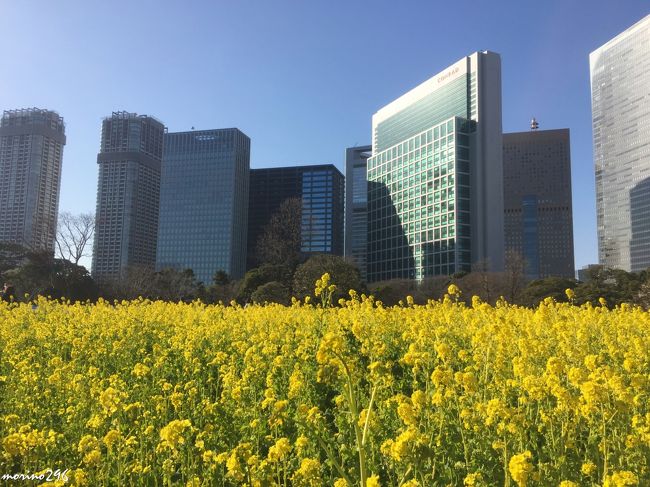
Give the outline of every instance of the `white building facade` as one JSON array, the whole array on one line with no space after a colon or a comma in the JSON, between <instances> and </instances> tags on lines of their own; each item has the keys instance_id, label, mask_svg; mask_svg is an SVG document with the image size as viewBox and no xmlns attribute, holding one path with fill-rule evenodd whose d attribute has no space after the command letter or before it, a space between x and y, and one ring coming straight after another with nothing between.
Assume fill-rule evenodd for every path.
<instances>
[{"instance_id":1,"label":"white building facade","mask_svg":"<svg viewBox=\"0 0 650 487\"><path fill-rule=\"evenodd\" d=\"M650 14L643 19L590 54L590 68L596 187L599 264L628 271L640 271L650 267Z\"/></svg>"},{"instance_id":2,"label":"white building facade","mask_svg":"<svg viewBox=\"0 0 650 487\"><path fill-rule=\"evenodd\" d=\"M372 118L372 157L368 159L368 282L399 278L420 280L430 276L447 275L470 270L476 263L498 272L503 269L504 251L501 99L501 64L499 54L485 51L474 53L460 60L379 110Z\"/></svg>"}]
</instances>

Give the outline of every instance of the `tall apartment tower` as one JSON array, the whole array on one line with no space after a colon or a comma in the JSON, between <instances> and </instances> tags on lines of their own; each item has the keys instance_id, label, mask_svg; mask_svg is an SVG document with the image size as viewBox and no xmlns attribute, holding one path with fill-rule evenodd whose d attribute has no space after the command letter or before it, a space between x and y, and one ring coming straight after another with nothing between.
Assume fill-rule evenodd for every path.
<instances>
[{"instance_id":1,"label":"tall apartment tower","mask_svg":"<svg viewBox=\"0 0 650 487\"><path fill-rule=\"evenodd\" d=\"M590 54L590 65L595 167L599 262L606 266L635 272L650 268L650 19L650 14Z\"/></svg>"},{"instance_id":2,"label":"tall apartment tower","mask_svg":"<svg viewBox=\"0 0 650 487\"><path fill-rule=\"evenodd\" d=\"M538 279L552 276L574 278L574 266L570 148L570 129L539 130L535 129L528 132L510 133L503 134L504 216L506 259L522 257L525 263L525 274L530 279ZM538 125L533 120L533 128Z\"/></svg>"},{"instance_id":3,"label":"tall apartment tower","mask_svg":"<svg viewBox=\"0 0 650 487\"><path fill-rule=\"evenodd\" d=\"M345 208L344 256L351 259L358 267L363 279L366 279L367 267L367 201L368 193L367 170L367 160L372 154L372 145L346 148Z\"/></svg>"},{"instance_id":4,"label":"tall apartment tower","mask_svg":"<svg viewBox=\"0 0 650 487\"><path fill-rule=\"evenodd\" d=\"M160 215L156 268L192 269L197 279L207 285L211 283L216 271L223 270L234 278L241 278L245 271L249 189L250 139L237 128L230 129L202 130L165 134L160 195Z\"/></svg>"},{"instance_id":5,"label":"tall apartment tower","mask_svg":"<svg viewBox=\"0 0 650 487\"><path fill-rule=\"evenodd\" d=\"M324 253L343 255L344 205L345 177L333 164L254 169L250 171L250 188L248 230L248 269L259 264L256 258L257 243L271 217L286 199L297 197L301 199L301 252L306 256L311 254Z\"/></svg>"},{"instance_id":6,"label":"tall apartment tower","mask_svg":"<svg viewBox=\"0 0 650 487\"><path fill-rule=\"evenodd\" d=\"M119 278L130 268L153 268L155 264L160 191L160 178L163 144L164 124L152 117L125 112L113 112L111 117L104 118L102 126L101 148L97 158L99 169L96 212L96 223L92 267L92 274L95 279L106 280Z\"/></svg>"},{"instance_id":7,"label":"tall apartment tower","mask_svg":"<svg viewBox=\"0 0 650 487\"><path fill-rule=\"evenodd\" d=\"M372 117L373 145L372 156L368 161L368 282L397 278L422 279L426 277L471 270L472 264L480 264L496 271L503 269L504 250L501 97L501 63L499 54L485 51L474 53L460 60L378 111Z\"/></svg>"},{"instance_id":8,"label":"tall apartment tower","mask_svg":"<svg viewBox=\"0 0 650 487\"><path fill-rule=\"evenodd\" d=\"M0 124L0 242L14 243L32 249L54 252L54 243L56 232L61 175L63 147L66 142L64 119L55 112L36 108L4 111Z\"/></svg>"}]
</instances>

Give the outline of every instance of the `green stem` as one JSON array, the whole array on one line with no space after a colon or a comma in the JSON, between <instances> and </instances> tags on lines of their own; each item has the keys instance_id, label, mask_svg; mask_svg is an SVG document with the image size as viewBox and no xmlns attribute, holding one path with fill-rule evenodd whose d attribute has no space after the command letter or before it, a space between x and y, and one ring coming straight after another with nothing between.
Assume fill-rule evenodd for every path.
<instances>
[{"instance_id":1,"label":"green stem","mask_svg":"<svg viewBox=\"0 0 650 487\"><path fill-rule=\"evenodd\" d=\"M368 412L367 412L364 426L362 438L362 446L365 445L369 423L371 413L377 388L377 386L374 386L371 395L370 402L369 400Z\"/></svg>"},{"instance_id":2,"label":"green stem","mask_svg":"<svg viewBox=\"0 0 650 487\"><path fill-rule=\"evenodd\" d=\"M366 481L367 477L365 455L362 434L359 428L358 423L359 414L358 407L353 387L351 375L346 363L339 354L335 353L342 365L346 376L348 389L348 400L352 415L352 424L354 429L357 445L359 462L360 482L360 487L366 487Z\"/></svg>"}]
</instances>

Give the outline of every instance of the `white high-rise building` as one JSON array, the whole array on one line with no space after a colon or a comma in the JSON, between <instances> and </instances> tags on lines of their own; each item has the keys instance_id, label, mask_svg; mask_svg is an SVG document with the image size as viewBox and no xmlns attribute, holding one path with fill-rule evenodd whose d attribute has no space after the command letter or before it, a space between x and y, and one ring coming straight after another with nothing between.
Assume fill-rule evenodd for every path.
<instances>
[{"instance_id":1,"label":"white high-rise building","mask_svg":"<svg viewBox=\"0 0 650 487\"><path fill-rule=\"evenodd\" d=\"M421 279L431 276L467 271L477 264L495 271L503 270L504 250L501 92L501 62L498 53L476 52L463 58L376 112L372 119L372 156L368 160L368 281L375 281L399 278Z\"/></svg>"},{"instance_id":2,"label":"white high-rise building","mask_svg":"<svg viewBox=\"0 0 650 487\"><path fill-rule=\"evenodd\" d=\"M590 54L590 64L598 229L599 262L604 265L629 271L639 271L650 267L650 14Z\"/></svg>"},{"instance_id":3,"label":"white high-rise building","mask_svg":"<svg viewBox=\"0 0 650 487\"><path fill-rule=\"evenodd\" d=\"M54 252L61 177L63 148L66 142L64 119L56 112L35 108L24 109L5 111L0 121L0 242L19 244L32 250L42 250Z\"/></svg>"}]
</instances>

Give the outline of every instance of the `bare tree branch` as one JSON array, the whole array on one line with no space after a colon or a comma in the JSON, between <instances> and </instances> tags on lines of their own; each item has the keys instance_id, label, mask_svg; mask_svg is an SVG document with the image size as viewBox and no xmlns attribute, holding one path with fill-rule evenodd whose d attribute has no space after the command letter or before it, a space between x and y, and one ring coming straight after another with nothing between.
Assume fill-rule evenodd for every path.
<instances>
[{"instance_id":1,"label":"bare tree branch","mask_svg":"<svg viewBox=\"0 0 650 487\"><path fill-rule=\"evenodd\" d=\"M95 229L95 216L91 213L72 214L68 212L64 212L59 215L58 227L55 238L57 257L61 258L78 265L80 260L85 256L90 255L86 252L90 247L89 243L92 241Z\"/></svg>"},{"instance_id":2,"label":"bare tree branch","mask_svg":"<svg viewBox=\"0 0 650 487\"><path fill-rule=\"evenodd\" d=\"M294 197L285 200L271 217L257 243L257 258L260 263L283 264L293 267L300 261L302 237L301 227L302 223L302 198Z\"/></svg>"}]
</instances>

